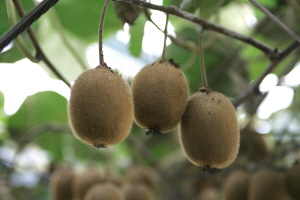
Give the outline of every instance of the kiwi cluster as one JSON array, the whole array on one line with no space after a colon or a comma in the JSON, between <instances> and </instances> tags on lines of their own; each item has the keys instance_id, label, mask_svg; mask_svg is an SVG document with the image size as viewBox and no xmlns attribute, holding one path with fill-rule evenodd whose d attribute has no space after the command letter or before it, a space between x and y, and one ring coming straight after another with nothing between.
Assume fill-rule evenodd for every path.
<instances>
[{"instance_id":1,"label":"kiwi cluster","mask_svg":"<svg viewBox=\"0 0 300 200\"><path fill-rule=\"evenodd\" d=\"M171 131L179 122L184 112L188 98L188 83L183 73L179 68L179 64L175 63L172 59L168 61L161 60L148 65L141 69L132 82L132 90L134 105L134 118L136 123L141 127L148 130L147 134L157 135Z\"/></svg>"},{"instance_id":2,"label":"kiwi cluster","mask_svg":"<svg viewBox=\"0 0 300 200\"><path fill-rule=\"evenodd\" d=\"M134 166L126 171L125 176L122 178L111 172L107 171L104 173L94 167L87 167L82 171L78 173L71 167L61 167L54 171L50 179L50 192L53 200L99 200L97 199L106 200L154 200L158 182L155 179L155 175L151 168L149 168L142 166Z\"/></svg>"},{"instance_id":3,"label":"kiwi cluster","mask_svg":"<svg viewBox=\"0 0 300 200\"><path fill-rule=\"evenodd\" d=\"M100 171L94 168L88 167L90 168L85 169L83 172L76 174L72 183L72 188L73 194L75 199L79 200L83 200L85 195L92 185L103 183L105 182L103 175L100 172Z\"/></svg>"},{"instance_id":4,"label":"kiwi cluster","mask_svg":"<svg viewBox=\"0 0 300 200\"><path fill-rule=\"evenodd\" d=\"M182 118L180 128L181 132L180 137L181 141L181 145L189 161L212 174L229 165L234 161L238 153L240 136L237 118L234 107L229 99L225 96L208 88L200 88L199 92L195 93L189 100Z\"/></svg>"},{"instance_id":5,"label":"kiwi cluster","mask_svg":"<svg viewBox=\"0 0 300 200\"><path fill-rule=\"evenodd\" d=\"M77 78L71 90L71 95L69 103L69 120L73 131L76 137L87 144L100 148L107 147L122 142L128 135L132 125L133 117L133 105L132 94L126 81L117 73L113 71L107 66L100 66L93 69L91 69L84 72Z\"/></svg>"}]
</instances>

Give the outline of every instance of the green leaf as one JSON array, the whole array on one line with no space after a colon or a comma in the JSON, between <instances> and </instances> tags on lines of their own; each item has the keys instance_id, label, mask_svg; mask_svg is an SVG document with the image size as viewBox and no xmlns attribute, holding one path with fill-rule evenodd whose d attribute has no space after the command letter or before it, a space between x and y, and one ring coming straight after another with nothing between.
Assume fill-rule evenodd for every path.
<instances>
[{"instance_id":1,"label":"green leaf","mask_svg":"<svg viewBox=\"0 0 300 200\"><path fill-rule=\"evenodd\" d=\"M0 63L13 63L18 61L22 59L23 57L24 59L24 56L15 44L12 48L4 52L0 53Z\"/></svg>"},{"instance_id":2,"label":"green leaf","mask_svg":"<svg viewBox=\"0 0 300 200\"><path fill-rule=\"evenodd\" d=\"M141 54L142 48L142 43L144 32L144 28L146 21L147 21L145 16L143 15L136 20L134 25L130 26L130 36L131 34L129 47L130 53L134 56L138 56Z\"/></svg>"},{"instance_id":3,"label":"green leaf","mask_svg":"<svg viewBox=\"0 0 300 200\"><path fill-rule=\"evenodd\" d=\"M83 41L93 42L98 41L98 29L99 21L104 1L94 0L85 1L81 0L65 0L57 3L55 6L57 13L65 29L80 37ZM107 10L105 20L104 33L103 31L105 37L113 33L122 28L121 23L117 19L114 12L112 3L110 4Z\"/></svg>"},{"instance_id":4,"label":"green leaf","mask_svg":"<svg viewBox=\"0 0 300 200\"><path fill-rule=\"evenodd\" d=\"M26 99L17 112L9 118L8 123L8 129L10 132L12 138L18 140L31 128L35 126L44 123L51 122L68 123L67 114L67 101L64 97L60 95L55 92L49 91L45 92L40 92L26 98Z\"/></svg>"}]
</instances>

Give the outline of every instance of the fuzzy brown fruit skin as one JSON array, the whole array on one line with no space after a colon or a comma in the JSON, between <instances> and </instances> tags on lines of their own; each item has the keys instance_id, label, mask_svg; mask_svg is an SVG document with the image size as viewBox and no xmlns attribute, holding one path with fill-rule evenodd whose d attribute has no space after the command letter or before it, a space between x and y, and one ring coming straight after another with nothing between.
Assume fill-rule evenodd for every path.
<instances>
[{"instance_id":1,"label":"fuzzy brown fruit skin","mask_svg":"<svg viewBox=\"0 0 300 200\"><path fill-rule=\"evenodd\" d=\"M75 174L73 168L69 167L63 167L54 171L54 172L51 177L50 182L50 190L52 195L55 200L71 200L73 199L72 190L72 181Z\"/></svg>"},{"instance_id":2,"label":"fuzzy brown fruit skin","mask_svg":"<svg viewBox=\"0 0 300 200\"><path fill-rule=\"evenodd\" d=\"M71 90L71 96L69 104L69 119L73 132L78 139L90 145L97 147L107 147L122 142L128 135L132 125L133 119L133 107L132 94L128 85L124 79L107 67L100 67L83 72L80 76L79 76Z\"/></svg>"},{"instance_id":3,"label":"fuzzy brown fruit skin","mask_svg":"<svg viewBox=\"0 0 300 200\"><path fill-rule=\"evenodd\" d=\"M300 164L298 163L296 163L287 170L285 174L285 182L287 190L292 197L296 199L294 200L300 200Z\"/></svg>"},{"instance_id":4,"label":"fuzzy brown fruit skin","mask_svg":"<svg viewBox=\"0 0 300 200\"><path fill-rule=\"evenodd\" d=\"M78 200L82 200L89 189L91 187L94 185L101 183L104 183L105 180L98 170L93 168L88 168L83 172L75 176L72 183L72 190L74 199Z\"/></svg>"},{"instance_id":5,"label":"fuzzy brown fruit skin","mask_svg":"<svg viewBox=\"0 0 300 200\"><path fill-rule=\"evenodd\" d=\"M224 200L247 200L248 193L248 189L250 174L244 171L240 170L238 170L229 175L226 179L223 186L224 198Z\"/></svg>"},{"instance_id":6,"label":"fuzzy brown fruit skin","mask_svg":"<svg viewBox=\"0 0 300 200\"><path fill-rule=\"evenodd\" d=\"M238 156L244 156L249 160L256 163L260 163L266 159L268 154L268 149L265 141L262 135L252 130L244 130L242 131L241 132L240 143L240 147Z\"/></svg>"},{"instance_id":7,"label":"fuzzy brown fruit skin","mask_svg":"<svg viewBox=\"0 0 300 200\"><path fill-rule=\"evenodd\" d=\"M132 83L132 89L134 105L134 113L135 121L140 127L149 129L148 133L155 135L157 135L171 131L179 122L184 112L188 97L188 84L184 75L177 64L171 60L169 61L158 61L144 67L135 77Z\"/></svg>"},{"instance_id":8,"label":"fuzzy brown fruit skin","mask_svg":"<svg viewBox=\"0 0 300 200\"><path fill-rule=\"evenodd\" d=\"M91 187L87 192L83 200L125 200L124 194L123 193L119 188L114 185L109 183L104 183L106 184L98 184Z\"/></svg>"},{"instance_id":9,"label":"fuzzy brown fruit skin","mask_svg":"<svg viewBox=\"0 0 300 200\"><path fill-rule=\"evenodd\" d=\"M127 174L126 175L126 179L125 181L130 184L137 185L143 185L147 187L152 191L155 192L157 184L157 180L156 182L154 171L150 168L149 168L142 166L135 166L128 170Z\"/></svg>"},{"instance_id":10,"label":"fuzzy brown fruit skin","mask_svg":"<svg viewBox=\"0 0 300 200\"><path fill-rule=\"evenodd\" d=\"M269 169L265 169L260 171L259 171L252 175L250 178L248 193L248 200L286 200L288 199L283 179L276 171Z\"/></svg>"},{"instance_id":11,"label":"fuzzy brown fruit skin","mask_svg":"<svg viewBox=\"0 0 300 200\"><path fill-rule=\"evenodd\" d=\"M154 200L154 196L153 191L152 191L147 187L145 185L141 185L135 184L136 185L129 184L124 187L125 200Z\"/></svg>"},{"instance_id":12,"label":"fuzzy brown fruit skin","mask_svg":"<svg viewBox=\"0 0 300 200\"><path fill-rule=\"evenodd\" d=\"M229 99L222 94L208 89L195 93L189 100L184 114L181 121L181 132L180 137L181 141L181 145L189 161L197 166L201 167L213 174L215 170L223 168L231 164L235 159L237 155L239 146L239 130L238 123L234 107L233 106Z\"/></svg>"}]
</instances>

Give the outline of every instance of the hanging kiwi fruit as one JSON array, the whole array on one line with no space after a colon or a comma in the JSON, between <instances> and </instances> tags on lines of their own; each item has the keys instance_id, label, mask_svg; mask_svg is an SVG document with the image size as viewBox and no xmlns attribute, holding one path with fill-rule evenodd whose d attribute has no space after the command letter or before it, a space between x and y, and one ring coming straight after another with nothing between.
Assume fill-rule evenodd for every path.
<instances>
[{"instance_id":1,"label":"hanging kiwi fruit","mask_svg":"<svg viewBox=\"0 0 300 200\"><path fill-rule=\"evenodd\" d=\"M122 190L114 185L110 183L105 183L103 184L97 184L91 187L87 192L83 199L84 200L125 200L124 194Z\"/></svg>"},{"instance_id":2,"label":"hanging kiwi fruit","mask_svg":"<svg viewBox=\"0 0 300 200\"><path fill-rule=\"evenodd\" d=\"M73 198L72 189L72 183L75 173L72 167L68 166L63 166L65 167L61 167L55 170L51 176L50 181L50 188L51 196L56 200L72 200Z\"/></svg>"},{"instance_id":3,"label":"hanging kiwi fruit","mask_svg":"<svg viewBox=\"0 0 300 200\"><path fill-rule=\"evenodd\" d=\"M126 81L117 73L107 66L103 59L102 42L102 35L105 12L110 0L106 0L100 19L99 32L99 41L100 65L94 69L91 69L84 72L77 78L71 90L71 94L68 111L70 124L75 136L83 142L98 148L104 148L122 142L128 135L132 125L133 119L133 103L132 94Z\"/></svg>"},{"instance_id":4,"label":"hanging kiwi fruit","mask_svg":"<svg viewBox=\"0 0 300 200\"><path fill-rule=\"evenodd\" d=\"M201 167L205 170L212 174L229 165L234 161L237 155L239 146L239 131L238 122L234 107L229 99L224 95L209 88L207 82L203 56L202 40L204 29L202 29L200 36L199 49L201 62L202 82L203 87L189 99L185 111L181 120L180 133L181 145L189 161L197 166Z\"/></svg>"},{"instance_id":5,"label":"hanging kiwi fruit","mask_svg":"<svg viewBox=\"0 0 300 200\"><path fill-rule=\"evenodd\" d=\"M288 199L288 198L283 178L275 171L272 169L263 169L253 174L250 178L248 190L248 200L283 200Z\"/></svg>"},{"instance_id":6,"label":"hanging kiwi fruit","mask_svg":"<svg viewBox=\"0 0 300 200\"><path fill-rule=\"evenodd\" d=\"M166 38L166 34L168 18L168 15L167 15L163 53L162 59L144 67L135 77L132 83L132 90L134 106L134 118L136 123L141 127L148 130L145 134L159 135L171 131L179 122L184 112L188 97L188 84L183 72L179 68L180 66L171 59L169 61L165 60Z\"/></svg>"},{"instance_id":7,"label":"hanging kiwi fruit","mask_svg":"<svg viewBox=\"0 0 300 200\"><path fill-rule=\"evenodd\" d=\"M237 170L233 172L225 179L223 186L224 200L246 200L248 195L248 191L249 179L250 175L248 172L241 170Z\"/></svg>"},{"instance_id":8,"label":"hanging kiwi fruit","mask_svg":"<svg viewBox=\"0 0 300 200\"><path fill-rule=\"evenodd\" d=\"M147 187L145 185L139 184L128 184L124 187L123 191L124 189L125 200L152 200L156 199L154 197L153 191L152 191Z\"/></svg>"},{"instance_id":9,"label":"hanging kiwi fruit","mask_svg":"<svg viewBox=\"0 0 300 200\"><path fill-rule=\"evenodd\" d=\"M104 177L102 175L97 169L89 167L82 172L78 174L75 175L72 181L72 190L73 198L78 200L82 200L85 195L91 186L101 183L104 183L105 181Z\"/></svg>"}]
</instances>

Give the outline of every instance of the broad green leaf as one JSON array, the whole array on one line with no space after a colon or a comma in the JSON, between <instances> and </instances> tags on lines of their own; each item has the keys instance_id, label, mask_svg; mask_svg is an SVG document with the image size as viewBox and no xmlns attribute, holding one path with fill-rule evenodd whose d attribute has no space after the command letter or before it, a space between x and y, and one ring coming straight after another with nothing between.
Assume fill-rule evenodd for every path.
<instances>
[{"instance_id":1,"label":"broad green leaf","mask_svg":"<svg viewBox=\"0 0 300 200\"><path fill-rule=\"evenodd\" d=\"M0 63L13 63L22 59L23 57L24 59L24 55L21 52L16 45L12 45L14 46L10 49L4 52L0 53Z\"/></svg>"},{"instance_id":2,"label":"broad green leaf","mask_svg":"<svg viewBox=\"0 0 300 200\"><path fill-rule=\"evenodd\" d=\"M55 6L58 15L62 23L64 28L76 35L80 37L80 39L85 41L92 42L98 41L98 29L99 21L104 1L94 0L85 1L81 0L65 0L63 1L59 1ZM105 20L104 32L104 36L108 36L121 28L121 24L116 17L113 9L113 5L110 4L107 10Z\"/></svg>"},{"instance_id":3,"label":"broad green leaf","mask_svg":"<svg viewBox=\"0 0 300 200\"><path fill-rule=\"evenodd\" d=\"M49 91L45 92L40 92L26 98L26 99L17 112L9 118L8 123L8 129L10 132L13 139L19 140L21 136L23 136L27 131L35 126L39 125L43 123L51 122L68 123L67 114L67 100L63 97L55 92Z\"/></svg>"},{"instance_id":4,"label":"broad green leaf","mask_svg":"<svg viewBox=\"0 0 300 200\"><path fill-rule=\"evenodd\" d=\"M139 56L142 50L142 43L144 32L144 28L146 21L146 19L144 15L142 15L136 20L134 25L130 26L130 42L129 47L130 53L134 56Z\"/></svg>"}]
</instances>

